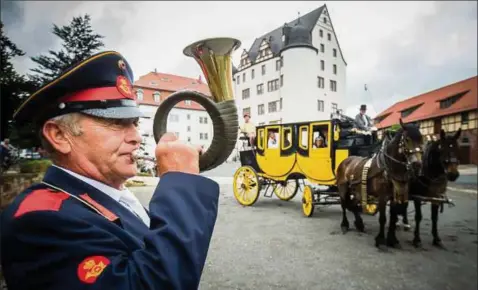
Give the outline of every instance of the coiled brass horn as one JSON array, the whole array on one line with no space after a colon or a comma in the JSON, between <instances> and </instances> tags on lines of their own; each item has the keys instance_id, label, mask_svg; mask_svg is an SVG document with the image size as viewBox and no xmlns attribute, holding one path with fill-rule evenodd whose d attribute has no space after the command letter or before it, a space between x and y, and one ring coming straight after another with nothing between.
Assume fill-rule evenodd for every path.
<instances>
[{"instance_id":1,"label":"coiled brass horn","mask_svg":"<svg viewBox=\"0 0 478 290\"><path fill-rule=\"evenodd\" d=\"M195 101L205 108L212 120L213 124L213 139L210 146L207 151L200 155L199 162L199 168L201 172L213 169L223 163L231 154L235 146L238 135L238 118L237 109L234 98L232 80L232 52L239 48L241 44L239 40L228 38L211 38L196 42L186 47L183 52L186 56L193 57L199 64L205 77L212 96L213 100L200 92L189 90L176 92L172 94L161 103L156 112L153 125L154 138L157 143L166 131L168 114L175 105L181 101L188 100Z\"/></svg>"}]
</instances>

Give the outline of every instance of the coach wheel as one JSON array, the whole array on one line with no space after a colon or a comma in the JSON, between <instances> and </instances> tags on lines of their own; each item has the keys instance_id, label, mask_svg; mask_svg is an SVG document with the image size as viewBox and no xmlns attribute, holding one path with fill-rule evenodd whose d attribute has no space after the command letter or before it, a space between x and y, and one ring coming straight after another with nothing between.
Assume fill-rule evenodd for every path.
<instances>
[{"instance_id":1,"label":"coach wheel","mask_svg":"<svg viewBox=\"0 0 478 290\"><path fill-rule=\"evenodd\" d=\"M260 186L259 182L259 178L255 170L250 166L242 166L234 173L233 188L234 196L239 203L244 206L250 206L254 204L257 200L259 196Z\"/></svg>"},{"instance_id":2,"label":"coach wheel","mask_svg":"<svg viewBox=\"0 0 478 290\"><path fill-rule=\"evenodd\" d=\"M313 196L313 190L311 186L307 185L306 185L303 191L302 206L304 215L307 217L308 217L312 216L314 211Z\"/></svg>"},{"instance_id":3,"label":"coach wheel","mask_svg":"<svg viewBox=\"0 0 478 290\"><path fill-rule=\"evenodd\" d=\"M288 201L294 198L298 191L299 186L298 181L299 180L289 180L287 181L281 181L277 183L274 187L274 194L280 199L284 201Z\"/></svg>"}]
</instances>

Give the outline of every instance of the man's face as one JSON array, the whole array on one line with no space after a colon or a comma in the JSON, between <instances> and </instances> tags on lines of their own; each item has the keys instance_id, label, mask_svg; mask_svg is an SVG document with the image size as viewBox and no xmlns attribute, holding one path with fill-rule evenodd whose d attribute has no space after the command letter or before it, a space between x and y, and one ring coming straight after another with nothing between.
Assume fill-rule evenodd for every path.
<instances>
[{"instance_id":1,"label":"man's face","mask_svg":"<svg viewBox=\"0 0 478 290\"><path fill-rule=\"evenodd\" d=\"M70 157L83 166L92 166L104 176L109 179L116 180L127 179L136 175L137 171L136 163L133 159L132 153L139 148L141 137L137 129L138 119L125 119L119 120L95 118L87 116L80 119L80 125L84 134L77 136L71 136L71 148Z\"/></svg>"},{"instance_id":2,"label":"man's face","mask_svg":"<svg viewBox=\"0 0 478 290\"><path fill-rule=\"evenodd\" d=\"M250 119L251 118L247 115L243 117L245 118L244 119L246 123L248 123Z\"/></svg>"},{"instance_id":3,"label":"man's face","mask_svg":"<svg viewBox=\"0 0 478 290\"><path fill-rule=\"evenodd\" d=\"M360 112L363 116L366 112L366 110L362 110L364 109L360 110Z\"/></svg>"}]
</instances>

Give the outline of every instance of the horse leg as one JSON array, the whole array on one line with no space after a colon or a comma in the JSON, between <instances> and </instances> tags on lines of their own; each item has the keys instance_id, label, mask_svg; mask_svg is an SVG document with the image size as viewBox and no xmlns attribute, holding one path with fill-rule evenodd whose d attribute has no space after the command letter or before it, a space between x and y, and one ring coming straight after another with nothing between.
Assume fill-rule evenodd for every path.
<instances>
[{"instance_id":1,"label":"horse leg","mask_svg":"<svg viewBox=\"0 0 478 290\"><path fill-rule=\"evenodd\" d=\"M376 247L380 248L378 249L386 250L386 247L382 247L386 245L385 234L386 214L386 200L385 196L381 196L379 199L379 205L378 203L379 211L379 217L380 229L379 233L376 237L375 239L376 243Z\"/></svg>"},{"instance_id":2,"label":"horse leg","mask_svg":"<svg viewBox=\"0 0 478 290\"><path fill-rule=\"evenodd\" d=\"M432 203L431 206L432 227L433 243L433 245L438 247L440 248L444 248L444 246L440 238L439 237L437 229L438 214L439 204L435 203Z\"/></svg>"},{"instance_id":3,"label":"horse leg","mask_svg":"<svg viewBox=\"0 0 478 290\"><path fill-rule=\"evenodd\" d=\"M347 233L349 229L349 222L347 218L346 212L347 208L347 202L345 194L341 199L342 214L343 218L342 217L341 227L343 234Z\"/></svg>"},{"instance_id":4,"label":"horse leg","mask_svg":"<svg viewBox=\"0 0 478 290\"><path fill-rule=\"evenodd\" d=\"M404 208L404 206L391 202L390 207L390 216L389 227L387 235L387 246L396 248L400 248L400 245L398 240L396 237L396 224L398 220L398 214L399 210Z\"/></svg>"},{"instance_id":5,"label":"horse leg","mask_svg":"<svg viewBox=\"0 0 478 290\"><path fill-rule=\"evenodd\" d=\"M414 234L413 245L417 248L421 247L422 246L420 236L420 223L422 219L421 205L421 201L417 200L414 200L415 216L415 229Z\"/></svg>"},{"instance_id":6,"label":"horse leg","mask_svg":"<svg viewBox=\"0 0 478 290\"><path fill-rule=\"evenodd\" d=\"M355 218L354 225L355 223L355 228L360 232L365 232L363 219L362 219L359 211L357 207L355 207L353 211Z\"/></svg>"},{"instance_id":7,"label":"horse leg","mask_svg":"<svg viewBox=\"0 0 478 290\"><path fill-rule=\"evenodd\" d=\"M409 203L407 200L402 206L403 210L402 215L403 213L403 220L402 218L403 223L404 231L409 231L411 227L408 220L408 207Z\"/></svg>"}]
</instances>

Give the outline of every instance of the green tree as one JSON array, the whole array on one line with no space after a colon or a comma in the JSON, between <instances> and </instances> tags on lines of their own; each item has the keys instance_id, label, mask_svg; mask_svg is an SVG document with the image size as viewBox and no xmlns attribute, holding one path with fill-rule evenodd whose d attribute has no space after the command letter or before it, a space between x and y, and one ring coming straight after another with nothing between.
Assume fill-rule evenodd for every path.
<instances>
[{"instance_id":1,"label":"green tree","mask_svg":"<svg viewBox=\"0 0 478 290\"><path fill-rule=\"evenodd\" d=\"M29 94L35 89L34 84L29 81L26 77L18 73L13 66L12 61L15 57L23 56L26 54L11 41L4 31L4 26L2 22L0 22L0 84L1 116L1 120L0 137L3 141L4 138L11 138L12 131L14 130L12 118L14 111Z\"/></svg>"},{"instance_id":2,"label":"green tree","mask_svg":"<svg viewBox=\"0 0 478 290\"><path fill-rule=\"evenodd\" d=\"M104 46L102 40L104 36L94 33L91 23L91 17L87 14L83 16L74 17L71 22L67 25L60 27L54 24L52 32L62 40L62 49L55 51L49 50L49 54L31 57L32 61L38 64L38 68L30 69L37 75L29 75L31 79L41 85L46 83L59 76L63 71L76 63L81 61L91 56Z\"/></svg>"}]
</instances>

